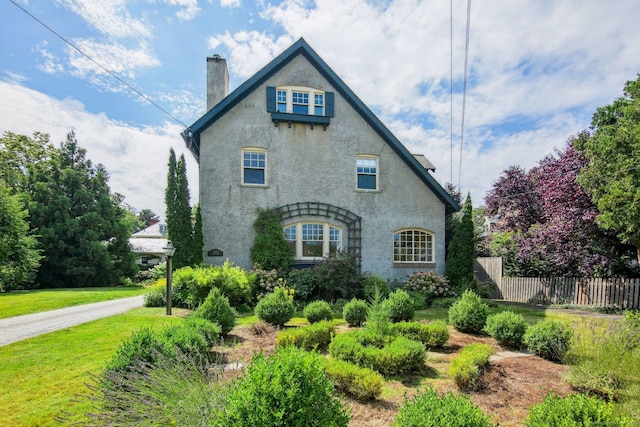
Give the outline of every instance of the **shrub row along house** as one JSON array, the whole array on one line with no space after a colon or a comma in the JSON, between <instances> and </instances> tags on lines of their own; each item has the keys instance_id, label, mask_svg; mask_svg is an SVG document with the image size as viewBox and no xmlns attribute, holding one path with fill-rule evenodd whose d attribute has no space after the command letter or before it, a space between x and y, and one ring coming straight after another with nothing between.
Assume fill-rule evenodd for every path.
<instances>
[{"instance_id":1,"label":"shrub row along house","mask_svg":"<svg viewBox=\"0 0 640 427\"><path fill-rule=\"evenodd\" d=\"M430 173L434 168L424 156L414 156L406 148L302 38L287 49L230 94L226 61L216 55L207 59L207 113L183 132L183 138L200 165L200 199L203 222L205 262L219 265L227 258L243 268L251 268L250 250L255 236L253 225L259 208L278 208L282 215L283 232L295 254L296 264L312 264L339 250L352 250L360 256L362 270L392 279L402 279L417 270L431 269L444 274L445 250L445 215L460 208Z\"/></svg>"}]
</instances>

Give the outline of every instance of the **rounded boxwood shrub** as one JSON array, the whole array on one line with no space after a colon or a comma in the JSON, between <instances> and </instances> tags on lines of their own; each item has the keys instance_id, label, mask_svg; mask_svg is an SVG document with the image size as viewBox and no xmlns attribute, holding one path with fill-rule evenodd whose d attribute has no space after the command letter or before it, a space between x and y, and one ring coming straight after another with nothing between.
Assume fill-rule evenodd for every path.
<instances>
[{"instance_id":1,"label":"rounded boxwood shrub","mask_svg":"<svg viewBox=\"0 0 640 427\"><path fill-rule=\"evenodd\" d=\"M389 317L392 322L409 321L413 319L415 312L413 301L409 294L403 290L397 290L389 295L388 299L384 303L388 309Z\"/></svg>"},{"instance_id":2,"label":"rounded boxwood shrub","mask_svg":"<svg viewBox=\"0 0 640 427\"><path fill-rule=\"evenodd\" d=\"M220 333L221 335L222 330L219 324L215 323L203 318L189 317L184 324L185 326L194 330L198 332L206 341L209 349L210 348L217 343Z\"/></svg>"},{"instance_id":3,"label":"rounded boxwood shrub","mask_svg":"<svg viewBox=\"0 0 640 427\"><path fill-rule=\"evenodd\" d=\"M110 373L118 373L136 370L136 364L152 364L158 360L160 356L171 357L175 354L174 348L168 345L159 334L150 328L143 328L133 333L129 338L122 341L115 354L107 364L105 371L104 377L108 377Z\"/></svg>"},{"instance_id":4,"label":"rounded boxwood shrub","mask_svg":"<svg viewBox=\"0 0 640 427\"><path fill-rule=\"evenodd\" d=\"M391 325L391 332L422 343L428 348L437 347L442 347L448 340L450 336L448 328L444 321L435 321L431 323L409 322L399 322Z\"/></svg>"},{"instance_id":5,"label":"rounded boxwood shrub","mask_svg":"<svg viewBox=\"0 0 640 427\"><path fill-rule=\"evenodd\" d=\"M485 325L488 314L488 306L473 292L467 289L463 294L459 300L452 304L448 312L449 319L449 323L460 332L473 333L481 333Z\"/></svg>"},{"instance_id":6,"label":"rounded boxwood shrub","mask_svg":"<svg viewBox=\"0 0 640 427\"><path fill-rule=\"evenodd\" d=\"M277 346L295 345L296 347L303 348L307 350L320 349L326 349L330 342L335 332L335 324L331 321L323 321L302 327L289 328L279 331L276 341Z\"/></svg>"},{"instance_id":7,"label":"rounded boxwood shrub","mask_svg":"<svg viewBox=\"0 0 640 427\"><path fill-rule=\"evenodd\" d=\"M232 330L235 325L236 319L236 312L231 306L228 299L222 293L219 288L212 288L205 300L196 310L193 315L194 318L202 318L219 325L223 334L227 334Z\"/></svg>"},{"instance_id":8,"label":"rounded boxwood shrub","mask_svg":"<svg viewBox=\"0 0 640 427\"><path fill-rule=\"evenodd\" d=\"M354 298L349 302L345 305L342 312L344 320L348 323L349 326L356 327L362 326L362 325L366 320L368 311L368 307L365 301Z\"/></svg>"},{"instance_id":9,"label":"rounded boxwood shrub","mask_svg":"<svg viewBox=\"0 0 640 427\"><path fill-rule=\"evenodd\" d=\"M488 417L464 395L455 395L449 392L440 397L432 387L409 399L405 399L394 421L393 427L439 427L443 426L452 427L488 427L492 426Z\"/></svg>"},{"instance_id":10,"label":"rounded boxwood shrub","mask_svg":"<svg viewBox=\"0 0 640 427\"><path fill-rule=\"evenodd\" d=\"M403 337L383 337L361 331L348 332L350 333L339 334L334 337L329 346L329 354L336 359L353 363L359 366L369 368L377 371L384 375L393 375L414 372L418 372L423 369L427 351L422 343Z\"/></svg>"},{"instance_id":11,"label":"rounded boxwood shrub","mask_svg":"<svg viewBox=\"0 0 640 427\"><path fill-rule=\"evenodd\" d=\"M333 311L331 307L327 302L320 300L309 303L304 309L303 314L310 323L314 323L319 322L323 320L333 320Z\"/></svg>"},{"instance_id":12,"label":"rounded boxwood shrub","mask_svg":"<svg viewBox=\"0 0 640 427\"><path fill-rule=\"evenodd\" d=\"M367 368L363 368L351 363L345 361L332 359L327 359L324 363L325 370L334 383L336 388L353 396L359 400L368 400L373 399L380 395L384 384L384 378L377 372Z\"/></svg>"},{"instance_id":13,"label":"rounded boxwood shrub","mask_svg":"<svg viewBox=\"0 0 640 427\"><path fill-rule=\"evenodd\" d=\"M289 296L288 291L284 288L276 287L275 291L261 299L255 307L254 312L259 319L276 326L282 326L293 317L295 311L295 307L292 300Z\"/></svg>"},{"instance_id":14,"label":"rounded boxwood shrub","mask_svg":"<svg viewBox=\"0 0 640 427\"><path fill-rule=\"evenodd\" d=\"M164 328L160 332L160 339L164 341L167 345L176 349L181 353L185 355L207 355L210 347L208 342L198 329L190 327L190 325L184 324L178 325L170 325Z\"/></svg>"},{"instance_id":15,"label":"rounded boxwood shrub","mask_svg":"<svg viewBox=\"0 0 640 427\"><path fill-rule=\"evenodd\" d=\"M522 315L509 311L501 311L503 312L488 316L485 327L485 331L501 345L512 348L518 348L522 345L524 336L528 326Z\"/></svg>"},{"instance_id":16,"label":"rounded boxwood shrub","mask_svg":"<svg viewBox=\"0 0 640 427\"><path fill-rule=\"evenodd\" d=\"M321 427L346 427L350 419L349 412L335 393L333 384L325 372L321 356L290 346L277 348L275 353L267 358L261 354L254 357L245 374L230 388L226 405L215 425L227 427L264 426L302 426L311 425Z\"/></svg>"},{"instance_id":17,"label":"rounded boxwood shrub","mask_svg":"<svg viewBox=\"0 0 640 427\"><path fill-rule=\"evenodd\" d=\"M527 332L525 333L524 340L530 350L541 357L551 361L562 361L569 347L572 336L572 332L569 326L554 320L544 320L528 328Z\"/></svg>"},{"instance_id":18,"label":"rounded boxwood shrub","mask_svg":"<svg viewBox=\"0 0 640 427\"><path fill-rule=\"evenodd\" d=\"M533 406L529 409L529 413L525 423L527 427L554 427L558 426L567 427L598 426L628 426L632 425L629 421L618 417L613 414L613 405L595 397L591 397L581 394L576 394L570 395L564 398L550 393L541 403Z\"/></svg>"}]
</instances>

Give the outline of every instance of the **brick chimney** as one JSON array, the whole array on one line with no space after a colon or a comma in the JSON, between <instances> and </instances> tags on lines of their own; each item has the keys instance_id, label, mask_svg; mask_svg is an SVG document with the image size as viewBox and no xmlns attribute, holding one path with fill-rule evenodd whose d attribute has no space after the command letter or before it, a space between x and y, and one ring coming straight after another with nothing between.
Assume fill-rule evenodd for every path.
<instances>
[{"instance_id":1,"label":"brick chimney","mask_svg":"<svg viewBox=\"0 0 640 427\"><path fill-rule=\"evenodd\" d=\"M211 57L207 57L207 111L211 110L216 105L229 94L229 77L227 67L226 60L216 54Z\"/></svg>"}]
</instances>

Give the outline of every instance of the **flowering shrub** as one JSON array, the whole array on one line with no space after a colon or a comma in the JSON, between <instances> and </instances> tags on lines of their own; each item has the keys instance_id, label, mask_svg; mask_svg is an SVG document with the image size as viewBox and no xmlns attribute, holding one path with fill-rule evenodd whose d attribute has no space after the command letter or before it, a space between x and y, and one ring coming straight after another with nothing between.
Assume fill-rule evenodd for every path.
<instances>
[{"instance_id":1,"label":"flowering shrub","mask_svg":"<svg viewBox=\"0 0 640 427\"><path fill-rule=\"evenodd\" d=\"M258 301L269 293L274 292L276 286L283 286L285 282L283 279L278 277L278 273L276 269L268 270L263 269L258 263L254 263L252 272L254 276L255 286Z\"/></svg>"},{"instance_id":2,"label":"flowering shrub","mask_svg":"<svg viewBox=\"0 0 640 427\"><path fill-rule=\"evenodd\" d=\"M446 278L432 271L419 271L414 273L409 277L405 287L406 290L411 291L420 292L429 300L443 297L456 296Z\"/></svg>"}]
</instances>

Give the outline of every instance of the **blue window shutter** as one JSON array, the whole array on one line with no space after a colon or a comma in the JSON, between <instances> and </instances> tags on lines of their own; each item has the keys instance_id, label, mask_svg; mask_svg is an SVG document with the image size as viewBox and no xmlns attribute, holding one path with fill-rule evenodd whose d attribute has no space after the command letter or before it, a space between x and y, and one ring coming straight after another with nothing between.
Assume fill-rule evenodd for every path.
<instances>
[{"instance_id":1,"label":"blue window shutter","mask_svg":"<svg viewBox=\"0 0 640 427\"><path fill-rule=\"evenodd\" d=\"M334 117L334 92L325 92L325 116L328 117Z\"/></svg>"},{"instance_id":2,"label":"blue window shutter","mask_svg":"<svg viewBox=\"0 0 640 427\"><path fill-rule=\"evenodd\" d=\"M267 106L266 111L269 112L276 112L276 87L268 86L266 89L266 98Z\"/></svg>"}]
</instances>

